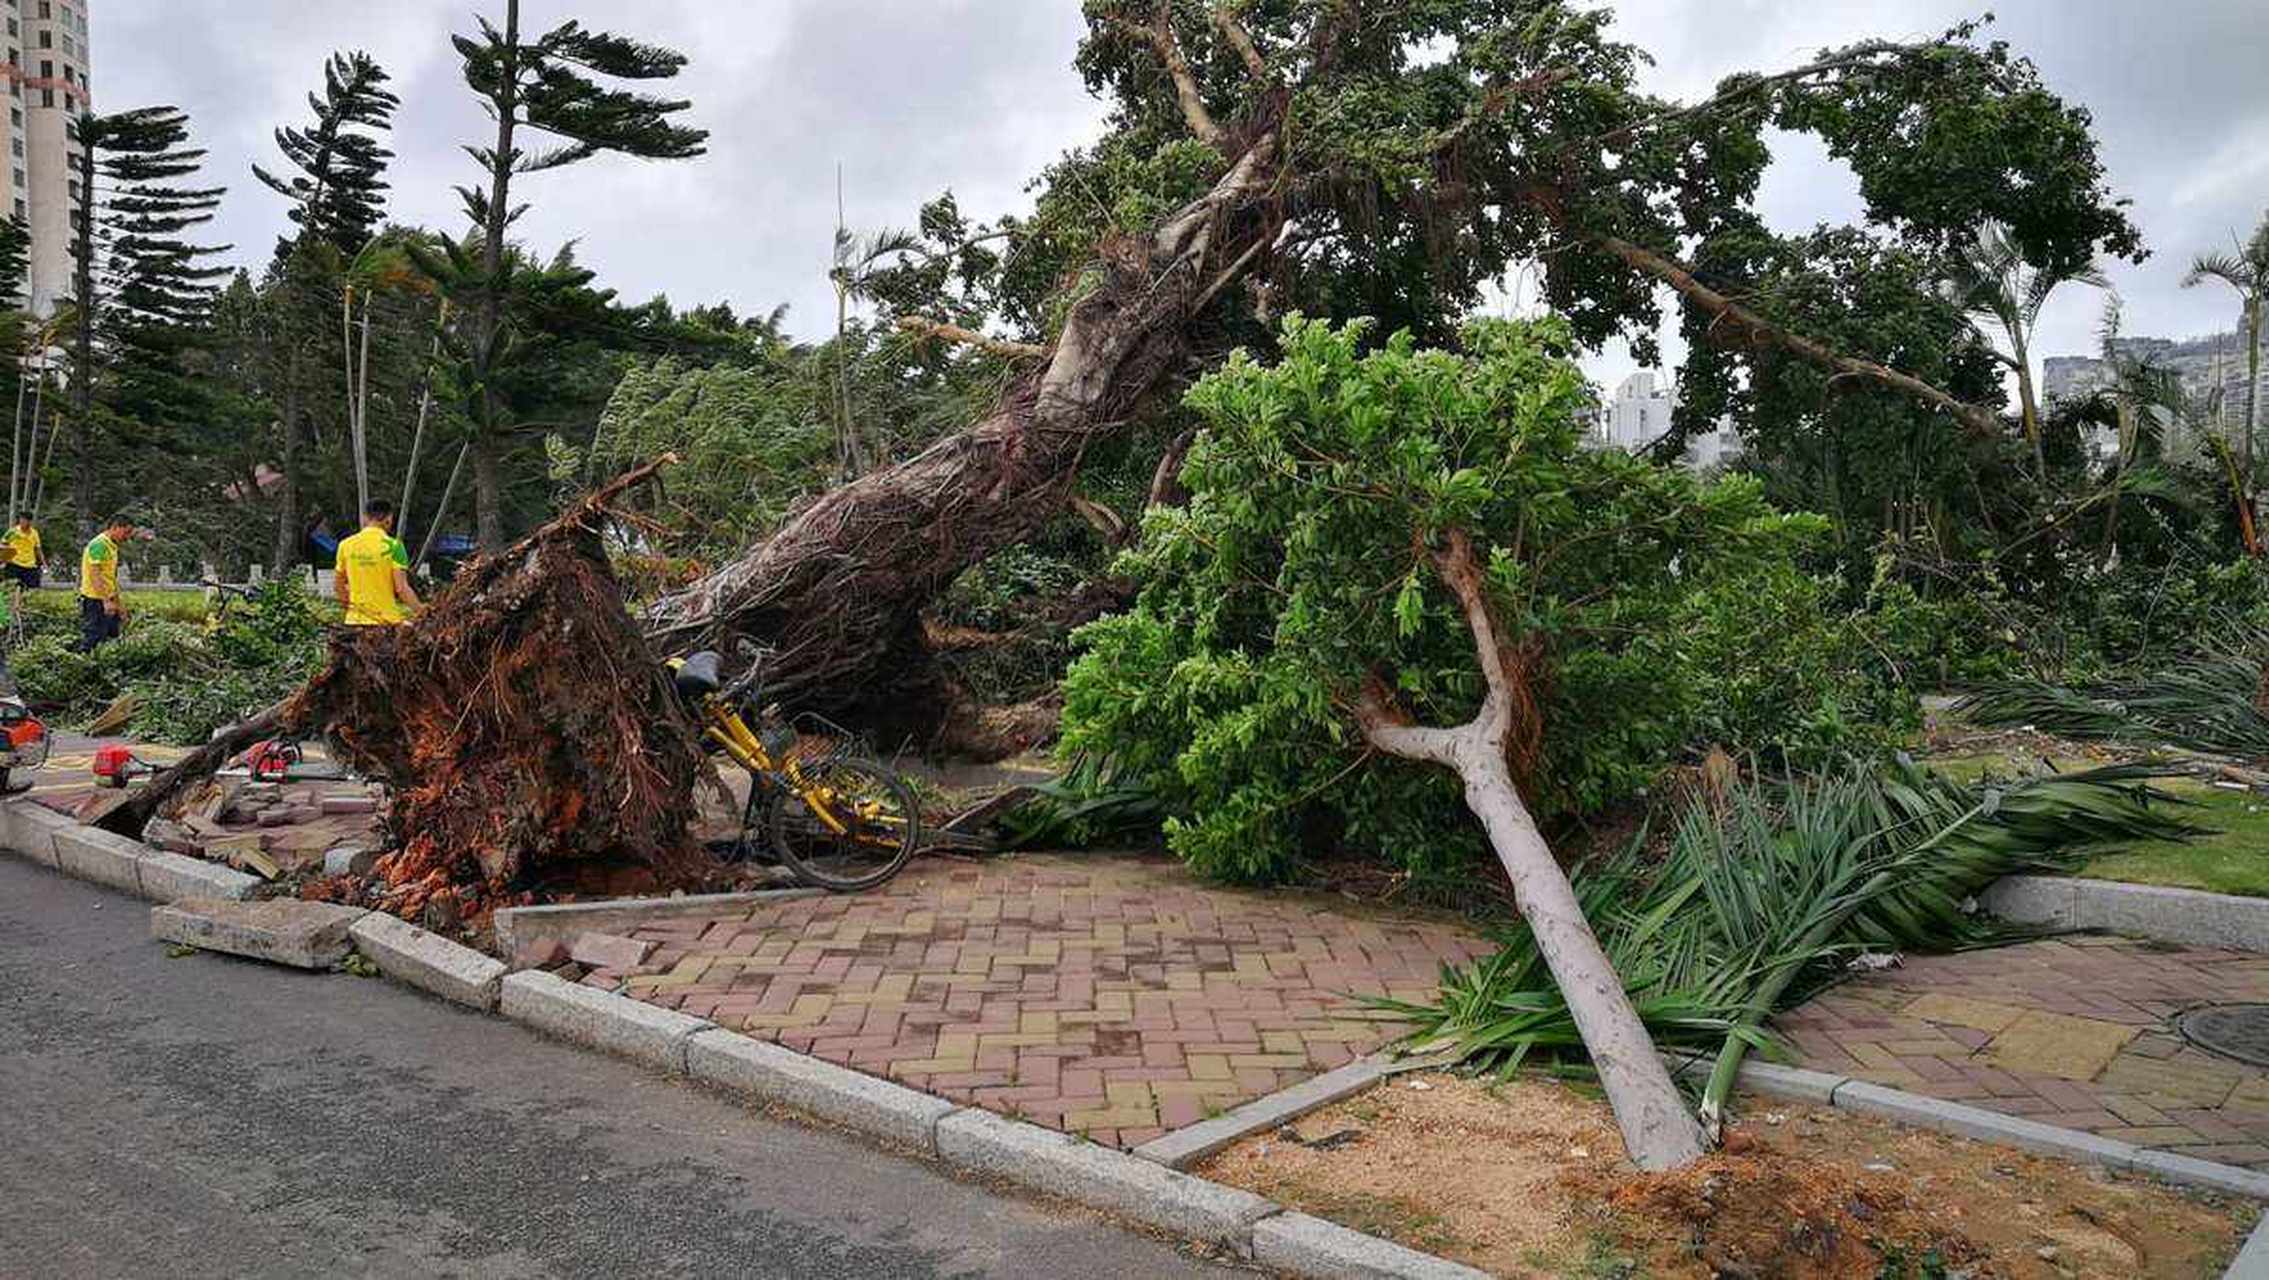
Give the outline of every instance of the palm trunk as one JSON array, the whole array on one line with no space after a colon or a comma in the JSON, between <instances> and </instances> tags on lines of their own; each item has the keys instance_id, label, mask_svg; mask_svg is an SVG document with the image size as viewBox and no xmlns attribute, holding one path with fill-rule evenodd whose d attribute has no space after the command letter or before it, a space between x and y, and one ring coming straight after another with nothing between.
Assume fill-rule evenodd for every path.
<instances>
[{"instance_id":1,"label":"palm trunk","mask_svg":"<svg viewBox=\"0 0 2269 1280\"><path fill-rule=\"evenodd\" d=\"M470 446L462 446L449 474L438 506L421 541L417 555L413 560L413 566L424 563L437 534L445 525L450 505L454 497Z\"/></svg>"},{"instance_id":2,"label":"palm trunk","mask_svg":"<svg viewBox=\"0 0 2269 1280\"><path fill-rule=\"evenodd\" d=\"M23 450L22 446L26 392L22 361L19 355L17 366L18 378L18 391L16 399L9 469L9 491L8 514L9 527L13 527L20 507L20 494L24 487L28 468L22 462Z\"/></svg>"},{"instance_id":3,"label":"palm trunk","mask_svg":"<svg viewBox=\"0 0 2269 1280\"><path fill-rule=\"evenodd\" d=\"M367 445L368 386L371 294L365 291L362 309L361 334L356 362L359 366L351 392L351 446L353 450L357 493L357 516L367 510L370 502Z\"/></svg>"},{"instance_id":4,"label":"palm trunk","mask_svg":"<svg viewBox=\"0 0 2269 1280\"><path fill-rule=\"evenodd\" d=\"M428 361L421 378L418 413L404 476L400 502L397 507L398 519L401 523L396 535L406 541L409 535L412 506L423 441L432 405L432 382L435 365L439 358L441 337L440 329L447 321L447 304L445 299L440 306Z\"/></svg>"},{"instance_id":5,"label":"palm trunk","mask_svg":"<svg viewBox=\"0 0 2269 1280\"><path fill-rule=\"evenodd\" d=\"M476 503L476 537L482 551L501 549L505 543L502 521L503 494L500 462L493 442L485 436L475 438L471 445Z\"/></svg>"},{"instance_id":6,"label":"palm trunk","mask_svg":"<svg viewBox=\"0 0 2269 1280\"><path fill-rule=\"evenodd\" d=\"M2245 426L2245 477L2249 508L2254 485L2261 374L2261 347L2263 324L2263 297L2257 293L2248 300L2247 311L2248 372Z\"/></svg>"},{"instance_id":7,"label":"palm trunk","mask_svg":"<svg viewBox=\"0 0 2269 1280\"><path fill-rule=\"evenodd\" d=\"M2048 479L2042 428L2035 386L2031 370L2027 345L2013 337L2012 345L2016 359L2023 427L2032 451L2037 478L2045 485Z\"/></svg>"}]
</instances>

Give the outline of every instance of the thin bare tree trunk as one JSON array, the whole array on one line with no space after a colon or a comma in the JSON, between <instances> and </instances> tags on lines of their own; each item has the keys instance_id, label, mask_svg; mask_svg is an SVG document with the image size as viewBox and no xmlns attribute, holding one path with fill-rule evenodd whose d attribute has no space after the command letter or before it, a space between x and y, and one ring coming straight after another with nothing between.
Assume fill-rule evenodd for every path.
<instances>
[{"instance_id":1,"label":"thin bare tree trunk","mask_svg":"<svg viewBox=\"0 0 2269 1280\"><path fill-rule=\"evenodd\" d=\"M1454 529L1436 556L1437 570L1461 603L1489 691L1474 720L1452 729L1411 725L1386 689L1375 681L1364 690L1355 712L1366 740L1384 753L1452 768L1464 783L1468 807L1480 819L1513 887L1519 910L1570 1010L1633 1160L1648 1171L1680 1167L1699 1158L1706 1145L1704 1132L1683 1101L1621 981L1592 932L1568 881L1516 788L1507 759L1522 709L1508 647L1497 631L1480 562L1464 531Z\"/></svg>"},{"instance_id":2,"label":"thin bare tree trunk","mask_svg":"<svg viewBox=\"0 0 2269 1280\"><path fill-rule=\"evenodd\" d=\"M455 494L467 455L471 447L469 443L460 447L460 452L451 469L439 504L420 544L418 554L412 561L413 565L423 564L437 534L445 524L450 504Z\"/></svg>"},{"instance_id":3,"label":"thin bare tree trunk","mask_svg":"<svg viewBox=\"0 0 2269 1280\"><path fill-rule=\"evenodd\" d=\"M357 518L368 509L370 501L367 438L368 384L372 294L366 289L363 302L357 372L351 398L352 436L357 492Z\"/></svg>"},{"instance_id":4,"label":"thin bare tree trunk","mask_svg":"<svg viewBox=\"0 0 2269 1280\"><path fill-rule=\"evenodd\" d=\"M419 404L413 438L405 471L400 502L397 507L397 518L400 523L396 536L405 540L409 537L412 505L423 440L432 406L432 382L435 365L440 354L441 328L447 321L447 303L444 299L440 305L428 361L421 378Z\"/></svg>"}]
</instances>

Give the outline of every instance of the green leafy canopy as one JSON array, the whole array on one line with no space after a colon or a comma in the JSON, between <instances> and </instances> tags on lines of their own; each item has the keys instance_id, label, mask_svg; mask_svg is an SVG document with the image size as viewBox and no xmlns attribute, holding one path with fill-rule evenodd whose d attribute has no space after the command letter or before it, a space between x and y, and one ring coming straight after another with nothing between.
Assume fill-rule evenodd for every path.
<instances>
[{"instance_id":1,"label":"green leafy canopy","mask_svg":"<svg viewBox=\"0 0 2269 1280\"><path fill-rule=\"evenodd\" d=\"M1146 779L1166 797L1172 847L1208 871L1260 879L1286 874L1307 844L1340 840L1408 867L1448 869L1478 850L1449 775L1367 755L1349 710L1366 678L1381 679L1423 723L1457 723L1471 715L1483 692L1464 621L1432 570L1428 546L1450 527L1465 529L1485 556L1500 628L1530 659L1542 706L1544 755L1528 789L1547 812L1591 808L1637 789L1710 718L1714 673L1694 669L1681 638L1709 630L1711 593L1767 575L1806 588L1792 558L1824 530L1820 518L1773 511L1750 478L1708 479L1581 443L1590 390L1568 356L1570 335L1560 322L1481 322L1466 329L1463 352L1423 349L1405 332L1366 351L1367 322L1336 326L1294 318L1281 328L1282 360L1266 367L1242 352L1190 390L1187 402L1207 424L1184 466L1189 505L1148 514L1143 539L1117 566L1141 586L1133 611L1092 625L1066 684L1065 744ZM1721 664L1735 645L1707 650Z\"/></svg>"}]
</instances>

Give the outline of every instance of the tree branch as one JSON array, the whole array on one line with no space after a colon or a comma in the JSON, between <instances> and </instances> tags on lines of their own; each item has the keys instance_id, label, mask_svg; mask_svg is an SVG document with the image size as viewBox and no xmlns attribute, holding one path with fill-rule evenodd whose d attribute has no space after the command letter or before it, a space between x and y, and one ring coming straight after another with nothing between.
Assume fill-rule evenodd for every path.
<instances>
[{"instance_id":1,"label":"tree branch","mask_svg":"<svg viewBox=\"0 0 2269 1280\"><path fill-rule=\"evenodd\" d=\"M960 326L920 316L900 316L896 322L897 328L918 338L943 341L954 344L971 346L987 353L1011 360L1037 359L1046 357L1051 349L1044 345L1000 339Z\"/></svg>"},{"instance_id":2,"label":"tree branch","mask_svg":"<svg viewBox=\"0 0 2269 1280\"><path fill-rule=\"evenodd\" d=\"M1696 279L1689 269L1665 256L1610 234L1589 237L1595 245L1637 271L1667 283L1685 299L1720 321L1744 330L1754 346L1778 348L1842 377L1858 378L1901 393L1947 413L1980 435L1996 435L2002 425L1992 412L1962 400L1915 377L1876 363L1841 354L1812 339L1789 331Z\"/></svg>"},{"instance_id":3,"label":"tree branch","mask_svg":"<svg viewBox=\"0 0 2269 1280\"><path fill-rule=\"evenodd\" d=\"M1274 87L1275 79L1249 33L1230 10L1227 0L1221 0L1211 8L1211 20L1238 55L1254 79L1264 86Z\"/></svg>"},{"instance_id":4,"label":"tree branch","mask_svg":"<svg viewBox=\"0 0 2269 1280\"><path fill-rule=\"evenodd\" d=\"M1515 677L1510 657L1499 636L1487 596L1486 577L1466 530L1452 527L1446 535L1446 545L1433 554L1438 572L1462 605L1488 691L1472 725L1501 749L1509 745L1513 726Z\"/></svg>"},{"instance_id":5,"label":"tree branch","mask_svg":"<svg viewBox=\"0 0 2269 1280\"><path fill-rule=\"evenodd\" d=\"M1187 125L1198 139L1218 149L1224 144L1224 134L1207 109L1194 74L1172 30L1170 0L1159 0L1150 24L1137 23L1123 17L1113 16L1108 20L1152 47L1174 84L1180 108Z\"/></svg>"}]
</instances>

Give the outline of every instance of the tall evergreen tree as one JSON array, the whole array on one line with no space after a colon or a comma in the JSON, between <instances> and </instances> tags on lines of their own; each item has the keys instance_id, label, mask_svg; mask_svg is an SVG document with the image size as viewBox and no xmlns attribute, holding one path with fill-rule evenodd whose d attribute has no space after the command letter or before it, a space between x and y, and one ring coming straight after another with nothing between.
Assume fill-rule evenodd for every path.
<instances>
[{"instance_id":1,"label":"tall evergreen tree","mask_svg":"<svg viewBox=\"0 0 2269 1280\"><path fill-rule=\"evenodd\" d=\"M393 153L381 144L380 136L389 130L399 98L383 87L391 77L366 52L334 53L326 63L324 92L307 96L313 119L308 128L282 127L274 131L275 144L296 171L284 176L254 164L253 173L262 183L293 202L288 215L300 234L279 240L278 256L287 255L297 238L314 235L332 244L342 255L352 257L373 237L384 218L387 167Z\"/></svg>"},{"instance_id":2,"label":"tall evergreen tree","mask_svg":"<svg viewBox=\"0 0 2269 1280\"><path fill-rule=\"evenodd\" d=\"M499 385L518 340L519 318L513 311L515 257L507 252L507 231L527 206L512 202L515 177L557 169L609 152L654 159L683 159L703 154L707 131L671 123L690 103L613 87L601 81L643 81L672 78L686 65L684 54L568 22L532 40L521 35L519 0L506 0L502 30L481 17L478 35L454 37L468 87L484 101L497 127L492 146L467 148L482 168L485 185L457 188L476 231L475 246L445 245L449 262L422 262L467 317L455 348L466 415L470 423L477 532L484 549L504 545L502 460L515 430L514 414ZM545 138L541 148L524 149L524 132Z\"/></svg>"},{"instance_id":3,"label":"tall evergreen tree","mask_svg":"<svg viewBox=\"0 0 2269 1280\"><path fill-rule=\"evenodd\" d=\"M252 171L263 184L293 202L288 214L297 231L279 239L274 276L279 301L278 354L280 466L273 561L280 571L298 559L300 544L311 349L328 343L337 326L330 320L342 290L351 290L343 264L361 254L376 236L385 217L386 170L393 153L381 144L400 99L384 87L391 77L366 52L333 53L325 65L325 89L307 97L313 118L307 127L278 127L273 137L293 172L278 174L255 164ZM352 344L340 356L351 363Z\"/></svg>"},{"instance_id":4,"label":"tall evergreen tree","mask_svg":"<svg viewBox=\"0 0 2269 1280\"><path fill-rule=\"evenodd\" d=\"M190 332L206 318L226 267L205 264L231 246L198 245L182 237L211 219L225 189L177 185L198 172L206 152L189 145L188 116L175 106L153 106L107 115L81 114L69 132L84 203L76 215L73 244L76 325L72 382L72 480L76 514L83 528L100 514L95 442L99 404L103 422L115 428L139 421L181 420L185 404L201 394L180 358Z\"/></svg>"}]
</instances>

